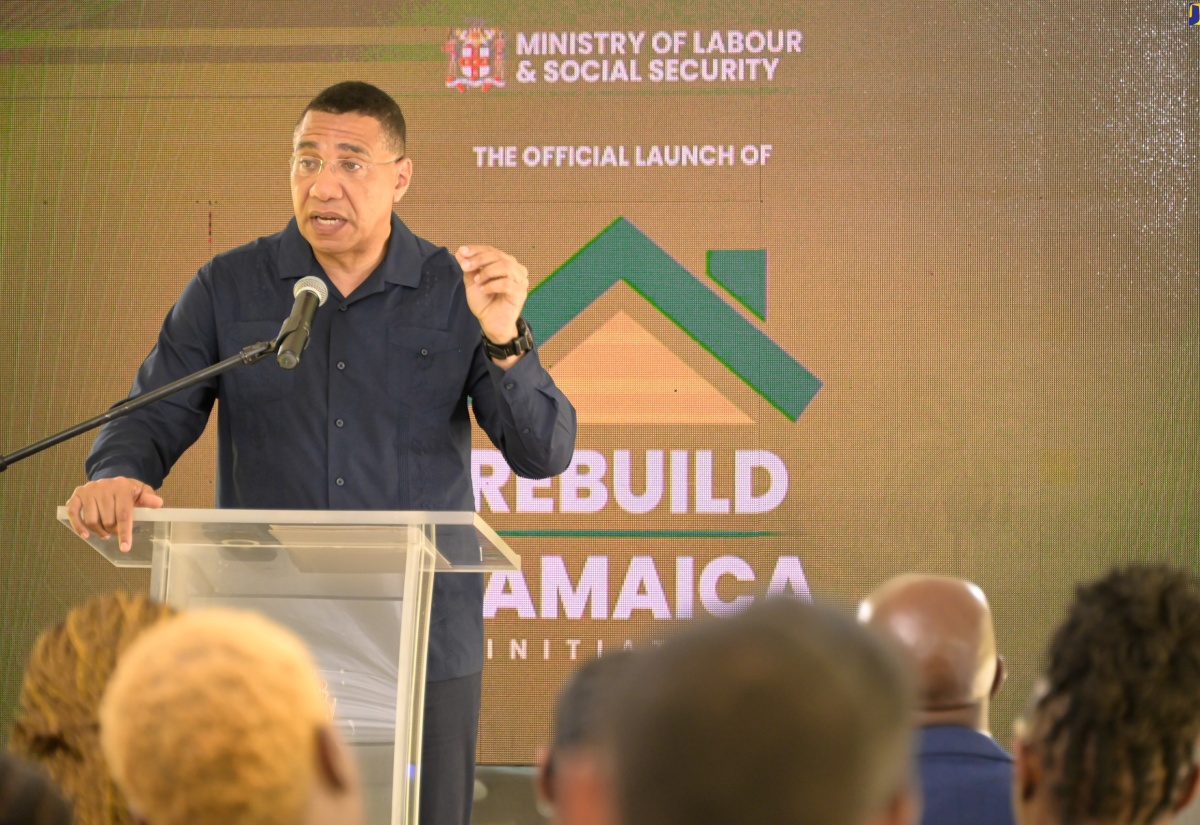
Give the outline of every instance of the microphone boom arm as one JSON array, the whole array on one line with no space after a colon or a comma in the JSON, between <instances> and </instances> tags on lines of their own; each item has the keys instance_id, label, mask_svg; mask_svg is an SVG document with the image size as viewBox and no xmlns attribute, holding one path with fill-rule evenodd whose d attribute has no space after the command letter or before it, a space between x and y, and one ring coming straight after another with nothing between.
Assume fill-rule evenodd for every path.
<instances>
[{"instance_id":1,"label":"microphone boom arm","mask_svg":"<svg viewBox=\"0 0 1200 825\"><path fill-rule=\"evenodd\" d=\"M282 336L273 341L252 344L242 349L238 354L156 389L119 402L104 413L32 444L5 456L0 456L0 472L6 470L10 465L113 420L120 418L170 395L242 365L254 363L277 351Z\"/></svg>"}]
</instances>

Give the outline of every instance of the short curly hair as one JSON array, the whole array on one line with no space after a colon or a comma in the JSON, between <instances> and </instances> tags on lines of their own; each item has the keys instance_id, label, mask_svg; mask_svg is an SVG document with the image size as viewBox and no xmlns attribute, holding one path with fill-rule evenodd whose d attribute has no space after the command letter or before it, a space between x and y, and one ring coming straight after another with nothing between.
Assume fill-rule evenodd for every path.
<instances>
[{"instance_id":1,"label":"short curly hair","mask_svg":"<svg viewBox=\"0 0 1200 825\"><path fill-rule=\"evenodd\" d=\"M1053 637L1043 680L1027 717L1028 741L1043 754L1051 774L1059 821L1067 824L1113 817L1129 823L1152 822L1175 805L1200 732L1200 594L1195 579L1184 571L1156 565L1137 565L1114 571L1095 582L1078 587L1068 615Z\"/></svg>"},{"instance_id":2,"label":"short curly hair","mask_svg":"<svg viewBox=\"0 0 1200 825\"><path fill-rule=\"evenodd\" d=\"M146 632L123 656L100 705L101 743L114 777L136 813L157 825L292 825L298 821L313 783L317 732L331 717L314 664L303 643L290 632L258 614L225 608L200 608Z\"/></svg>"}]
</instances>

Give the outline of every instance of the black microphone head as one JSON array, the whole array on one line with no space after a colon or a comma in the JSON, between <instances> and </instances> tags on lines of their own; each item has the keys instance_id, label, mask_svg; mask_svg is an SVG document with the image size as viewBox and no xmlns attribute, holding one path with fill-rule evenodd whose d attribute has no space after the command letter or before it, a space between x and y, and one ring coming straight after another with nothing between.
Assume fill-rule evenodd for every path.
<instances>
[{"instance_id":1,"label":"black microphone head","mask_svg":"<svg viewBox=\"0 0 1200 825\"><path fill-rule=\"evenodd\" d=\"M318 299L318 306L323 305L328 297L328 289L324 282L319 278L315 276L306 276L298 281L295 285L293 291L294 297L298 298L302 292L308 292L315 295Z\"/></svg>"}]
</instances>

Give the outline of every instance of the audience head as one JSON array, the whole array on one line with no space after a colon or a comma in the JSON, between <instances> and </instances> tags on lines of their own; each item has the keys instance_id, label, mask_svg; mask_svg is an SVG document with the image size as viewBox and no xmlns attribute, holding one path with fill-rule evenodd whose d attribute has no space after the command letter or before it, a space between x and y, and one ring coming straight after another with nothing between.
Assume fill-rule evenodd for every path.
<instances>
[{"instance_id":1,"label":"audience head","mask_svg":"<svg viewBox=\"0 0 1200 825\"><path fill-rule=\"evenodd\" d=\"M62 622L38 636L22 679L18 713L9 742L9 750L43 768L73 803L75 821L81 825L123 825L130 822L125 800L111 780L101 752L98 735L98 712L103 692L119 658L142 631L170 617L175 611L142 595L115 593L96 598L70 610Z\"/></svg>"},{"instance_id":2,"label":"audience head","mask_svg":"<svg viewBox=\"0 0 1200 825\"><path fill-rule=\"evenodd\" d=\"M779 596L756 603L737 615L701 623L635 660L617 688L612 719L612 745L619 819L624 825L692 825L783 822L799 825L848 825L909 822L914 813L911 768L913 695L904 664L887 643L841 612Z\"/></svg>"},{"instance_id":3,"label":"audience head","mask_svg":"<svg viewBox=\"0 0 1200 825\"><path fill-rule=\"evenodd\" d=\"M361 794L355 765L333 729L319 678L307 650L293 634L263 617L246 611L213 608L190 611L145 633L122 657L101 705L101 743L112 772L137 817L149 825L298 825L311 822L356 824L361 820Z\"/></svg>"},{"instance_id":4,"label":"audience head","mask_svg":"<svg viewBox=\"0 0 1200 825\"><path fill-rule=\"evenodd\" d=\"M617 684L628 669L635 656L633 650L620 650L588 661L573 673L559 694L554 713L554 732L550 749L540 753L536 788L540 810L560 825L603 824L613 822L611 771L603 747L609 728L610 703Z\"/></svg>"},{"instance_id":5,"label":"audience head","mask_svg":"<svg viewBox=\"0 0 1200 825\"><path fill-rule=\"evenodd\" d=\"M1019 821L1027 825L1048 823L1151 823L1167 821L1194 794L1197 775L1194 748L1200 729L1200 590L1187 573L1159 566L1134 566L1111 573L1097 581L1077 588L1075 602L1051 641L1044 673L1024 718L1018 722L1015 749L1014 803Z\"/></svg>"},{"instance_id":6,"label":"audience head","mask_svg":"<svg viewBox=\"0 0 1200 825\"><path fill-rule=\"evenodd\" d=\"M50 779L34 766L26 764L13 755L0 753L0 825L72 825L72 808Z\"/></svg>"},{"instance_id":7,"label":"audience head","mask_svg":"<svg viewBox=\"0 0 1200 825\"><path fill-rule=\"evenodd\" d=\"M918 720L921 725L950 724L964 726L987 732L989 700L996 696L1005 678L1004 660L997 653L992 618L986 597L980 588L968 581L949 577L922 575L901 575L887 581L860 603L858 619L897 643L912 664L918 683Z\"/></svg>"}]
</instances>

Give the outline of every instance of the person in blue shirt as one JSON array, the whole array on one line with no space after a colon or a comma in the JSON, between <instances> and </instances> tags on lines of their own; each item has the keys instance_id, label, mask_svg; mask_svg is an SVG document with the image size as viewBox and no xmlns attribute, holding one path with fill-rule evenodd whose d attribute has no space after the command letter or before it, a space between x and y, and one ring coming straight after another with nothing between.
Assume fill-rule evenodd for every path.
<instances>
[{"instance_id":1,"label":"person in blue shirt","mask_svg":"<svg viewBox=\"0 0 1200 825\"><path fill-rule=\"evenodd\" d=\"M1013 760L989 735L989 703L998 693L1005 678L1004 659L997 654L993 623L987 598L978 586L959 578L906 574L886 581L859 604L859 620L896 642L911 661L918 680L919 769L923 799L923 825L1013 825L1011 793Z\"/></svg>"},{"instance_id":2,"label":"person in blue shirt","mask_svg":"<svg viewBox=\"0 0 1200 825\"><path fill-rule=\"evenodd\" d=\"M365 510L473 510L470 413L519 476L543 478L563 472L574 454L576 412L540 363L531 332L520 315L528 292L528 270L509 254L488 245L467 244L452 253L413 234L392 211L410 187L414 163L406 154L406 125L399 106L385 91L352 80L325 89L308 104L294 129L290 177L294 217L282 231L215 256L191 279L166 317L156 344L137 373L131 395L139 395L233 355L253 342L274 339L293 305L293 286L300 277L315 275L327 285L329 298L314 317L309 345L295 369L283 369L271 359L240 367L102 427L85 464L89 481L74 490L65 507L79 535L117 536L123 551L130 547L133 508L163 505L156 491L175 462L204 430L215 401L220 401L216 503L229 508ZM428 657L421 799L422 823L469 823L483 658L482 577L477 573L435 578Z\"/></svg>"}]
</instances>

